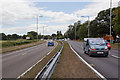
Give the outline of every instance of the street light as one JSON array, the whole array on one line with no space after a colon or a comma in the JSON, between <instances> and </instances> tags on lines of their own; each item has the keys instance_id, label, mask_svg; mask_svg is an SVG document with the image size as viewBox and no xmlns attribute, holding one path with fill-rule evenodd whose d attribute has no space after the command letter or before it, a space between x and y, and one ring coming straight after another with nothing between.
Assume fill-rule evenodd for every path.
<instances>
[{"instance_id":1,"label":"street light","mask_svg":"<svg viewBox=\"0 0 120 80\"><path fill-rule=\"evenodd\" d=\"M88 17L88 39L90 35L89 32L89 24L90 26L89 16L80 16L83 17Z\"/></svg>"},{"instance_id":2,"label":"street light","mask_svg":"<svg viewBox=\"0 0 120 80\"><path fill-rule=\"evenodd\" d=\"M111 31L112 19L112 0L110 0L110 44L111 42Z\"/></svg>"},{"instance_id":3,"label":"street light","mask_svg":"<svg viewBox=\"0 0 120 80\"><path fill-rule=\"evenodd\" d=\"M75 41L76 39L76 31L77 23L75 23Z\"/></svg>"},{"instance_id":4,"label":"street light","mask_svg":"<svg viewBox=\"0 0 120 80\"><path fill-rule=\"evenodd\" d=\"M44 17L42 16L37 16L37 42L38 40L38 33L39 35L38 30L38 23L39 17Z\"/></svg>"}]
</instances>

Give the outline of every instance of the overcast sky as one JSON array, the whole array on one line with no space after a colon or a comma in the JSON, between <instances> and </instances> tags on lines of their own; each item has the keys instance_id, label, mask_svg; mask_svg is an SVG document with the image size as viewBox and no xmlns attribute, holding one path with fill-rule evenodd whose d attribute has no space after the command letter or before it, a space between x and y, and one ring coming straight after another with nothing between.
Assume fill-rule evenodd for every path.
<instances>
[{"instance_id":1,"label":"overcast sky","mask_svg":"<svg viewBox=\"0 0 120 80\"><path fill-rule=\"evenodd\" d=\"M62 33L66 32L67 28L68 28L67 26L76 22L79 20L80 20L83 22L87 20L87 18L82 18L79 16L90 16L90 20L93 20L101 10L104 10L109 8L110 4L109 5L110 0L105 0L101 2L101 0L84 0L84 3L83 0L56 0L58 1L52 0L3 0L1 1L0 2L0 27L0 32L3 32L7 34L11 34L16 33L20 35L26 34L29 31L36 31L36 25L37 21L36 20L38 15L44 16L39 18L39 33L43 34L43 26L48 26L46 27L45 28L45 32L46 36L48 34L56 33L58 29L62 31ZM120 0L114 0L113 3L113 7L119 6L118 5L118 1Z\"/></svg>"}]
</instances>

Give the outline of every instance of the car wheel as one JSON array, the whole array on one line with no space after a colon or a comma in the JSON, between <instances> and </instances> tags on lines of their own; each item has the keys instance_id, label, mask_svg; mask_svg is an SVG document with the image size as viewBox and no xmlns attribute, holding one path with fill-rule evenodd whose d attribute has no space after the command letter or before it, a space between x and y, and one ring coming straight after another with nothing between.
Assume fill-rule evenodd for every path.
<instances>
[{"instance_id":1,"label":"car wheel","mask_svg":"<svg viewBox=\"0 0 120 80\"><path fill-rule=\"evenodd\" d=\"M104 55L104 57L108 57L108 53L107 55Z\"/></svg>"}]
</instances>

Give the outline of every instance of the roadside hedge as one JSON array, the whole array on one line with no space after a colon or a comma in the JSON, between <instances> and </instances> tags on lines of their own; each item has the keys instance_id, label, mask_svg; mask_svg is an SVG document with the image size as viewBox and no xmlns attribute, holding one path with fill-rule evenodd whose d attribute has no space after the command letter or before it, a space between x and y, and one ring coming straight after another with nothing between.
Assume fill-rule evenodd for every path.
<instances>
[{"instance_id":1,"label":"roadside hedge","mask_svg":"<svg viewBox=\"0 0 120 80\"><path fill-rule=\"evenodd\" d=\"M10 40L4 41L3 40L2 45L3 49L5 47L10 47L19 45L26 44L38 41L36 40L27 40L22 39L18 40L14 40L10 41L12 40L8 41Z\"/></svg>"}]
</instances>

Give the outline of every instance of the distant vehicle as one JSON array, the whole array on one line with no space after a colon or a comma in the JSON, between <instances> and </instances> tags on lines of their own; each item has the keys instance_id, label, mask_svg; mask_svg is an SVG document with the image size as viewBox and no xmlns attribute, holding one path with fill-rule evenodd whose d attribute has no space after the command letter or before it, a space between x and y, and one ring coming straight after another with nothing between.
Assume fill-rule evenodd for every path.
<instances>
[{"instance_id":1,"label":"distant vehicle","mask_svg":"<svg viewBox=\"0 0 120 80\"><path fill-rule=\"evenodd\" d=\"M103 38L84 38L84 48L83 46L84 53L88 53L89 56L93 56L94 54L94 56L97 55L95 56L100 55L107 57L109 52L108 48Z\"/></svg>"},{"instance_id":2,"label":"distant vehicle","mask_svg":"<svg viewBox=\"0 0 120 80\"><path fill-rule=\"evenodd\" d=\"M54 42L55 41L52 40L48 41L48 46L54 46Z\"/></svg>"},{"instance_id":3,"label":"distant vehicle","mask_svg":"<svg viewBox=\"0 0 120 80\"><path fill-rule=\"evenodd\" d=\"M109 50L111 50L111 46L109 42L106 40L105 41L105 42Z\"/></svg>"}]
</instances>

